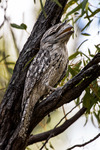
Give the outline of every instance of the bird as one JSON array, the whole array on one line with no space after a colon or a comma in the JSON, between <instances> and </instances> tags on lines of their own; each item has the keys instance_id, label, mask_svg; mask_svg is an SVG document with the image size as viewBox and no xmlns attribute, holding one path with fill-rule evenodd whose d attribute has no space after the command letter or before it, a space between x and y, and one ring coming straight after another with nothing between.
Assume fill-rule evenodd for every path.
<instances>
[{"instance_id":1,"label":"bird","mask_svg":"<svg viewBox=\"0 0 100 150\"><path fill-rule=\"evenodd\" d=\"M61 23L61 22L53 26L46 31L43 36L40 42L40 49L36 56L31 63L27 72L24 89L22 101L22 117L20 129L19 134L22 138L23 137L25 136L28 129L28 125L30 120L31 119L33 110L36 104L42 96L43 96L47 94L51 91L55 89L54 87L63 79L66 74L68 63L68 51L66 45L74 31L73 30L73 26L72 26L65 21L66 22Z\"/></svg>"}]
</instances>

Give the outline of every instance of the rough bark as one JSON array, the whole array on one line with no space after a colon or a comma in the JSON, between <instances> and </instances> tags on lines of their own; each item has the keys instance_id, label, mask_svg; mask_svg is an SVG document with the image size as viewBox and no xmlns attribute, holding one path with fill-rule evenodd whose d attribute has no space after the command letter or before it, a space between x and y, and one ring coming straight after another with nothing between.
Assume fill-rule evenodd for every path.
<instances>
[{"instance_id":1,"label":"rough bark","mask_svg":"<svg viewBox=\"0 0 100 150\"><path fill-rule=\"evenodd\" d=\"M23 48L16 63L12 77L7 90L2 101L0 108L0 149L3 150L12 150L10 149L16 150L20 149L22 150L24 149L26 144L25 143L26 139L25 138L24 143L21 139L17 139L17 137L16 136L13 141L12 136L16 130L17 133L16 129L19 124L20 120L21 103L24 85L25 78L27 70L28 70L29 64L27 66L26 64L35 56L39 49L39 44L42 36L49 27L59 22L65 5L67 1L68 0L60 0L59 2L61 3L62 7L63 8L60 7L55 3L49 0L47 0L45 6L45 11L47 15L47 18L44 17L43 13L41 13L35 25L34 26L31 34Z\"/></svg>"}]
</instances>

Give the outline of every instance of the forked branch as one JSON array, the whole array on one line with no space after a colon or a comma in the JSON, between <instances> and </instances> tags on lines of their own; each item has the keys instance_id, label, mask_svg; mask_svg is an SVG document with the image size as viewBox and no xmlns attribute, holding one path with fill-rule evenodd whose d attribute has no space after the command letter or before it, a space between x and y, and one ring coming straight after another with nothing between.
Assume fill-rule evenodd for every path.
<instances>
[{"instance_id":1,"label":"forked branch","mask_svg":"<svg viewBox=\"0 0 100 150\"><path fill-rule=\"evenodd\" d=\"M79 118L81 117L79 116L82 116L86 110L86 108L82 107L84 108L82 108L71 118L67 120L61 125L58 127L53 129L46 132L35 135L30 136L29 140L28 141L28 145L38 142L42 141L47 139L47 141L51 138L55 136L56 136L64 131L72 124Z\"/></svg>"},{"instance_id":2,"label":"forked branch","mask_svg":"<svg viewBox=\"0 0 100 150\"><path fill-rule=\"evenodd\" d=\"M70 80L62 87L57 89L56 91L51 94L44 100L38 104L36 106L33 113L32 123L30 127L31 130L48 114L54 110L58 108L64 104L67 103L71 102L71 101L80 96L83 91L88 87L91 82L95 80L99 75L100 77L100 65L98 64L100 61L100 53L98 53L88 64L87 66L82 69L82 71Z\"/></svg>"},{"instance_id":3,"label":"forked branch","mask_svg":"<svg viewBox=\"0 0 100 150\"><path fill-rule=\"evenodd\" d=\"M33 119L30 129L31 127L31 130L48 114L57 108L63 105L63 104L71 102L71 101L80 96L83 91L88 87L91 82L95 80L99 75L100 77L100 64L99 66L100 58L100 53L98 53L82 70L82 71L73 78L66 83L62 88L59 88L54 92L46 98L47 99L41 102L42 103L37 104L33 113ZM86 110L87 109L83 107L80 111L75 114L71 119L67 120L60 126L56 128L46 132L31 136L28 140L28 145L34 143L48 139L57 135L61 133L65 130L79 118Z\"/></svg>"}]
</instances>

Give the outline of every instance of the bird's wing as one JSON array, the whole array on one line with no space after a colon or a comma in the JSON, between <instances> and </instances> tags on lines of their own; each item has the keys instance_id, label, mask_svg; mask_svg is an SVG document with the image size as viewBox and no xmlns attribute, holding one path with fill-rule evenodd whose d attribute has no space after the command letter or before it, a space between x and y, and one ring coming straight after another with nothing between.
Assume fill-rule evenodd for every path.
<instances>
[{"instance_id":1,"label":"bird's wing","mask_svg":"<svg viewBox=\"0 0 100 150\"><path fill-rule=\"evenodd\" d=\"M68 66L68 64L69 60L68 60L64 70L59 80L56 84L55 86L59 84L61 81L66 75L67 70Z\"/></svg>"},{"instance_id":2,"label":"bird's wing","mask_svg":"<svg viewBox=\"0 0 100 150\"><path fill-rule=\"evenodd\" d=\"M43 50L41 49L36 56L33 61L32 61L28 71L27 74L25 82L24 92L23 97L23 101L28 98L30 94L36 83L37 82L41 80L42 76L44 73L45 72L46 72L49 67L51 58L50 55L49 51L47 50Z\"/></svg>"}]
</instances>

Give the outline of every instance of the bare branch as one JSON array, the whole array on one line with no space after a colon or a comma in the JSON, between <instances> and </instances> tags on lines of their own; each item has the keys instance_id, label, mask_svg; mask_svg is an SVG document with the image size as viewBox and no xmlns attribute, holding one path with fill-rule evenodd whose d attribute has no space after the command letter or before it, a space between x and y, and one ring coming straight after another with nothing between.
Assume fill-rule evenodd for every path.
<instances>
[{"instance_id":1,"label":"bare branch","mask_svg":"<svg viewBox=\"0 0 100 150\"><path fill-rule=\"evenodd\" d=\"M72 108L69 112L65 114L63 118L61 118L61 119L56 125L53 129L50 135L47 139L45 143L45 145L50 138L51 138L54 131L57 127L58 125L59 127L59 125L66 117L67 115L68 117L68 113L69 114L78 106L83 102L80 102L79 104ZM31 135L29 139L28 138L28 143L30 143L30 140L32 145L32 138L34 141L34 135ZM49 132L50 132L50 131L49 130ZM60 134L60 133L59 132L59 134ZM37 136L38 136L38 135L37 134Z\"/></svg>"},{"instance_id":2,"label":"bare branch","mask_svg":"<svg viewBox=\"0 0 100 150\"><path fill-rule=\"evenodd\" d=\"M49 138L56 136L64 131L72 124L79 118L81 117L79 116L82 116L86 110L87 109L83 107L83 108L80 109L73 117L68 120L67 120L60 126L49 131L35 135L33 135L29 138L28 143L28 145L38 142L45 140L48 138L49 141ZM57 123L56 127L58 125Z\"/></svg>"},{"instance_id":3,"label":"bare branch","mask_svg":"<svg viewBox=\"0 0 100 150\"><path fill-rule=\"evenodd\" d=\"M100 134L100 133L92 139L87 142L86 142L82 144L78 144L71 147L66 150L71 150L75 148L76 147L82 147L87 145L88 144L89 144L94 141L98 138L99 138Z\"/></svg>"}]
</instances>

